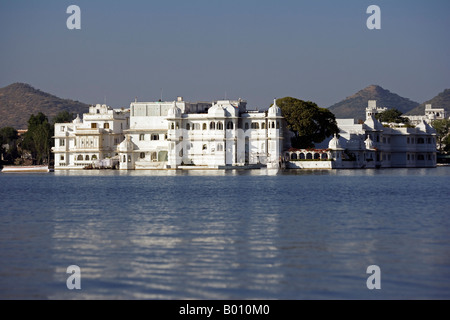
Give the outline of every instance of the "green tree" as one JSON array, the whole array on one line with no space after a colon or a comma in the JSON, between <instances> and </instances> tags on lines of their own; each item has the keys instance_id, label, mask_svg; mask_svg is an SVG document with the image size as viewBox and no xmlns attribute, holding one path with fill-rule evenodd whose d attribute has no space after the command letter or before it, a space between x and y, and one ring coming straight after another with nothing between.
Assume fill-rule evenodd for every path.
<instances>
[{"instance_id":1,"label":"green tree","mask_svg":"<svg viewBox=\"0 0 450 320\"><path fill-rule=\"evenodd\" d=\"M406 124L409 123L409 119L405 117L402 117L403 113L396 109L389 109L385 111L377 114L375 116L376 119L382 122L393 123L402 123Z\"/></svg>"},{"instance_id":2,"label":"green tree","mask_svg":"<svg viewBox=\"0 0 450 320\"><path fill-rule=\"evenodd\" d=\"M432 127L436 130L438 143L440 152L444 151L443 146L444 145L446 145L446 149L449 146L446 141L450 142L448 136L449 138L450 128L450 119L440 119L432 122Z\"/></svg>"},{"instance_id":3,"label":"green tree","mask_svg":"<svg viewBox=\"0 0 450 320\"><path fill-rule=\"evenodd\" d=\"M334 114L326 108L320 108L313 102L309 101L305 101L290 97L286 97L275 101L280 108L290 130L294 133L294 137L291 140L292 147L297 148L313 148L315 143L319 143L328 137L338 133L339 131Z\"/></svg>"},{"instance_id":4,"label":"green tree","mask_svg":"<svg viewBox=\"0 0 450 320\"><path fill-rule=\"evenodd\" d=\"M16 158L20 156L17 148L18 132L14 128L10 127L5 127L0 130L0 152L5 163L13 163Z\"/></svg>"},{"instance_id":5,"label":"green tree","mask_svg":"<svg viewBox=\"0 0 450 320\"><path fill-rule=\"evenodd\" d=\"M56 123L67 123L72 122L74 118L74 114L67 111L61 111L63 112L59 112L52 120L52 124L54 125Z\"/></svg>"},{"instance_id":6,"label":"green tree","mask_svg":"<svg viewBox=\"0 0 450 320\"><path fill-rule=\"evenodd\" d=\"M41 111L36 116L32 114L28 122L28 130L24 136L22 147L30 152L36 164L42 164L46 162L49 163L50 152L52 141L52 126L49 124L48 119Z\"/></svg>"}]
</instances>

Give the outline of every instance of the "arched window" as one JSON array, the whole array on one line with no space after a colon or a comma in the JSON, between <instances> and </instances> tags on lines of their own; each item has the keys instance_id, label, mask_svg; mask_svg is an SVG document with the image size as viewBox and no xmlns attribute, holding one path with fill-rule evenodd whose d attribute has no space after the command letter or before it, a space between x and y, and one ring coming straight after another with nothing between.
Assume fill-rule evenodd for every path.
<instances>
[{"instance_id":1,"label":"arched window","mask_svg":"<svg viewBox=\"0 0 450 320\"><path fill-rule=\"evenodd\" d=\"M254 129L259 129L259 123L255 122L252 122L251 124L251 128Z\"/></svg>"},{"instance_id":2,"label":"arched window","mask_svg":"<svg viewBox=\"0 0 450 320\"><path fill-rule=\"evenodd\" d=\"M203 143L202 150L207 150L207 146L208 145L204 144Z\"/></svg>"},{"instance_id":3,"label":"arched window","mask_svg":"<svg viewBox=\"0 0 450 320\"><path fill-rule=\"evenodd\" d=\"M311 153L307 153L306 155L306 159L312 159L312 154Z\"/></svg>"},{"instance_id":4,"label":"arched window","mask_svg":"<svg viewBox=\"0 0 450 320\"><path fill-rule=\"evenodd\" d=\"M223 146L220 142L218 145L217 143L217 151L223 151Z\"/></svg>"},{"instance_id":5,"label":"arched window","mask_svg":"<svg viewBox=\"0 0 450 320\"><path fill-rule=\"evenodd\" d=\"M327 153L323 153L321 157L321 158L325 160L328 159L328 154Z\"/></svg>"},{"instance_id":6,"label":"arched window","mask_svg":"<svg viewBox=\"0 0 450 320\"><path fill-rule=\"evenodd\" d=\"M297 160L297 154L296 153L292 153L291 156L291 160Z\"/></svg>"},{"instance_id":7,"label":"arched window","mask_svg":"<svg viewBox=\"0 0 450 320\"><path fill-rule=\"evenodd\" d=\"M93 155L91 159L93 160L97 160L97 156L95 155Z\"/></svg>"},{"instance_id":8,"label":"arched window","mask_svg":"<svg viewBox=\"0 0 450 320\"><path fill-rule=\"evenodd\" d=\"M178 121L176 124L176 129L179 129L180 127Z\"/></svg>"},{"instance_id":9,"label":"arched window","mask_svg":"<svg viewBox=\"0 0 450 320\"><path fill-rule=\"evenodd\" d=\"M82 155L78 155L77 160L79 161L83 161L83 156Z\"/></svg>"},{"instance_id":10,"label":"arched window","mask_svg":"<svg viewBox=\"0 0 450 320\"><path fill-rule=\"evenodd\" d=\"M300 160L304 160L305 158L305 154L304 153L300 153L299 158Z\"/></svg>"},{"instance_id":11,"label":"arched window","mask_svg":"<svg viewBox=\"0 0 450 320\"><path fill-rule=\"evenodd\" d=\"M215 130L215 122L211 122L210 125L210 130Z\"/></svg>"},{"instance_id":12,"label":"arched window","mask_svg":"<svg viewBox=\"0 0 450 320\"><path fill-rule=\"evenodd\" d=\"M157 161L157 153L156 152L152 152L151 155L151 160L153 161Z\"/></svg>"},{"instance_id":13,"label":"arched window","mask_svg":"<svg viewBox=\"0 0 450 320\"><path fill-rule=\"evenodd\" d=\"M276 129L279 129L280 127L280 123L278 120L276 123Z\"/></svg>"},{"instance_id":14,"label":"arched window","mask_svg":"<svg viewBox=\"0 0 450 320\"><path fill-rule=\"evenodd\" d=\"M228 121L227 125L227 129L233 129L234 125L233 127L233 122L232 121Z\"/></svg>"},{"instance_id":15,"label":"arched window","mask_svg":"<svg viewBox=\"0 0 450 320\"><path fill-rule=\"evenodd\" d=\"M217 129L219 130L223 130L223 123L222 122L218 122L217 125Z\"/></svg>"},{"instance_id":16,"label":"arched window","mask_svg":"<svg viewBox=\"0 0 450 320\"><path fill-rule=\"evenodd\" d=\"M200 125L201 124L197 123L195 125L195 130L200 130Z\"/></svg>"},{"instance_id":17,"label":"arched window","mask_svg":"<svg viewBox=\"0 0 450 320\"><path fill-rule=\"evenodd\" d=\"M144 141L145 139L145 134L140 134L139 139L140 141Z\"/></svg>"},{"instance_id":18,"label":"arched window","mask_svg":"<svg viewBox=\"0 0 450 320\"><path fill-rule=\"evenodd\" d=\"M186 130L190 130L190 126L191 127L189 122L188 124L187 122L186 126Z\"/></svg>"},{"instance_id":19,"label":"arched window","mask_svg":"<svg viewBox=\"0 0 450 320\"><path fill-rule=\"evenodd\" d=\"M173 130L175 129L175 127L174 123L171 123L170 129Z\"/></svg>"},{"instance_id":20,"label":"arched window","mask_svg":"<svg viewBox=\"0 0 450 320\"><path fill-rule=\"evenodd\" d=\"M151 136L151 140L154 141L160 140L159 139L159 134L152 134Z\"/></svg>"},{"instance_id":21,"label":"arched window","mask_svg":"<svg viewBox=\"0 0 450 320\"><path fill-rule=\"evenodd\" d=\"M89 161L90 160L89 155L86 155L85 158L86 161Z\"/></svg>"},{"instance_id":22,"label":"arched window","mask_svg":"<svg viewBox=\"0 0 450 320\"><path fill-rule=\"evenodd\" d=\"M275 127L275 123L273 120L271 123L271 128L274 129Z\"/></svg>"},{"instance_id":23,"label":"arched window","mask_svg":"<svg viewBox=\"0 0 450 320\"><path fill-rule=\"evenodd\" d=\"M127 156L123 155L123 162L126 162L126 157Z\"/></svg>"},{"instance_id":24,"label":"arched window","mask_svg":"<svg viewBox=\"0 0 450 320\"><path fill-rule=\"evenodd\" d=\"M314 155L314 159L317 159L315 160L320 159L320 154L319 153L315 153Z\"/></svg>"},{"instance_id":25,"label":"arched window","mask_svg":"<svg viewBox=\"0 0 450 320\"><path fill-rule=\"evenodd\" d=\"M246 123L245 121L244 130L248 130L249 129L249 125L247 121Z\"/></svg>"},{"instance_id":26,"label":"arched window","mask_svg":"<svg viewBox=\"0 0 450 320\"><path fill-rule=\"evenodd\" d=\"M261 129L265 129L265 122L262 122L261 127Z\"/></svg>"},{"instance_id":27,"label":"arched window","mask_svg":"<svg viewBox=\"0 0 450 320\"><path fill-rule=\"evenodd\" d=\"M142 152L140 154L140 159L144 159L145 158L145 154L146 153Z\"/></svg>"},{"instance_id":28,"label":"arched window","mask_svg":"<svg viewBox=\"0 0 450 320\"><path fill-rule=\"evenodd\" d=\"M202 130L207 130L207 124L205 123L203 123L202 128Z\"/></svg>"},{"instance_id":29,"label":"arched window","mask_svg":"<svg viewBox=\"0 0 450 320\"><path fill-rule=\"evenodd\" d=\"M110 128L109 123L104 123L104 129L109 129Z\"/></svg>"}]
</instances>

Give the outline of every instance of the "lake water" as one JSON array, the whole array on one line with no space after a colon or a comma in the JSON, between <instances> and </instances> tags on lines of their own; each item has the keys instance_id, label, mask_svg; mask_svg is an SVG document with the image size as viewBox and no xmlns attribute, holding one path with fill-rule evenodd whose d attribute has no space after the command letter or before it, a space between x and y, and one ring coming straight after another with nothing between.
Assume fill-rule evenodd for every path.
<instances>
[{"instance_id":1,"label":"lake water","mask_svg":"<svg viewBox=\"0 0 450 320\"><path fill-rule=\"evenodd\" d=\"M347 299L450 299L450 167L439 167L434 169L410 169L272 172L265 170L239 171L147 171L137 172L101 171L59 172L47 174L0 174L0 299ZM66 272L69 265L78 265L81 271L81 290L67 290L66 281L69 276ZM379 265L381 273L381 290L369 290L366 285L369 265Z\"/></svg>"}]
</instances>

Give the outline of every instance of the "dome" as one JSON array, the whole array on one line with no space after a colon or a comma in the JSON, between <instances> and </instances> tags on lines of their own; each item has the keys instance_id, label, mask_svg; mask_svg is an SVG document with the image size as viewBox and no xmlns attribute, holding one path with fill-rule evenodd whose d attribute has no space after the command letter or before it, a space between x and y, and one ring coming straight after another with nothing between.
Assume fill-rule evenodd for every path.
<instances>
[{"instance_id":1,"label":"dome","mask_svg":"<svg viewBox=\"0 0 450 320\"><path fill-rule=\"evenodd\" d=\"M369 135L365 141L366 149L371 150L375 149L374 148L373 145L373 141L371 139Z\"/></svg>"},{"instance_id":2,"label":"dome","mask_svg":"<svg viewBox=\"0 0 450 320\"><path fill-rule=\"evenodd\" d=\"M379 130L384 130L384 128L381 122L379 122L372 114L364 123L364 124L368 129L372 130L381 131Z\"/></svg>"},{"instance_id":3,"label":"dome","mask_svg":"<svg viewBox=\"0 0 450 320\"><path fill-rule=\"evenodd\" d=\"M79 124L83 122L81 120L78 113L77 116L73 121L74 124Z\"/></svg>"},{"instance_id":4,"label":"dome","mask_svg":"<svg viewBox=\"0 0 450 320\"><path fill-rule=\"evenodd\" d=\"M122 153L130 152L134 150L134 144L131 140L131 136L128 136L119 144L118 149L119 152L124 152Z\"/></svg>"},{"instance_id":5,"label":"dome","mask_svg":"<svg viewBox=\"0 0 450 320\"><path fill-rule=\"evenodd\" d=\"M338 138L336 134L335 134L333 138L331 139L329 143L328 148L332 150L342 150L342 148Z\"/></svg>"},{"instance_id":6,"label":"dome","mask_svg":"<svg viewBox=\"0 0 450 320\"><path fill-rule=\"evenodd\" d=\"M171 118L177 118L181 117L181 109L176 106L176 102L174 102L172 107L168 109L168 117Z\"/></svg>"},{"instance_id":7,"label":"dome","mask_svg":"<svg viewBox=\"0 0 450 320\"><path fill-rule=\"evenodd\" d=\"M274 99L274 101L273 105L269 108L268 113L269 117L280 117L282 116L281 111L281 109L277 106L276 101L276 99Z\"/></svg>"},{"instance_id":8,"label":"dome","mask_svg":"<svg viewBox=\"0 0 450 320\"><path fill-rule=\"evenodd\" d=\"M211 117L220 118L224 118L225 116L225 110L221 105L217 104L214 104L208 111L208 115Z\"/></svg>"}]
</instances>

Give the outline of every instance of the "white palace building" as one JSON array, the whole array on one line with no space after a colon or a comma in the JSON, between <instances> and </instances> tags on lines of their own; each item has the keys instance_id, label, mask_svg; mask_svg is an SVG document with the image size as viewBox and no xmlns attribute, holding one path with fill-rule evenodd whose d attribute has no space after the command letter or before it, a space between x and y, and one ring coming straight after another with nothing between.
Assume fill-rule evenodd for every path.
<instances>
[{"instance_id":1,"label":"white palace building","mask_svg":"<svg viewBox=\"0 0 450 320\"><path fill-rule=\"evenodd\" d=\"M78 117L71 123L55 124L55 146L53 150L55 157L55 169L81 169L87 166L114 167L125 170L142 169L175 169L252 167L269 166L278 167L283 151L289 147L285 145L285 128L280 108L275 104L265 112L246 110L246 101L240 100L234 101L226 100L209 103L200 102L194 103L185 102L181 96L174 102L132 102L129 110L113 110L105 105L90 106L89 113L83 115L83 121Z\"/></svg>"},{"instance_id":2,"label":"white palace building","mask_svg":"<svg viewBox=\"0 0 450 320\"><path fill-rule=\"evenodd\" d=\"M276 101L267 111L248 111L244 100L221 100L210 103L206 102L188 103L179 96L175 102L132 102L129 109L113 109L105 105L91 106L81 120L79 116L71 123L55 123L55 146L53 150L55 157L55 170L94 168L114 168L123 170L156 169L213 169L279 167L310 169L402 167L436 167L436 132L423 120L414 128L384 126L374 118L375 113L384 110L376 107L376 101L369 101L366 122L357 125L353 119L337 119L340 132L339 136L331 137L311 150L295 150L290 147L290 133Z\"/></svg>"}]
</instances>

